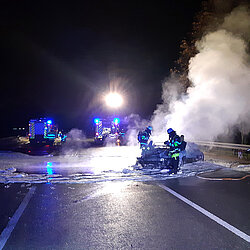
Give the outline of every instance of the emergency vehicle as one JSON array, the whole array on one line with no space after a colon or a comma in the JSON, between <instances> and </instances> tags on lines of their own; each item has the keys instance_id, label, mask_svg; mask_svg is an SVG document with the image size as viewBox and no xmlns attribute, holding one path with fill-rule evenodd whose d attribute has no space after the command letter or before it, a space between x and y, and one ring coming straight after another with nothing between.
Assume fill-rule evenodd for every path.
<instances>
[{"instance_id":1,"label":"emergency vehicle","mask_svg":"<svg viewBox=\"0 0 250 250\"><path fill-rule=\"evenodd\" d=\"M31 119L29 122L29 140L31 144L48 144L53 145L55 140L58 136L58 126L52 122L52 120L45 118L41 118L39 119Z\"/></svg>"},{"instance_id":2,"label":"emergency vehicle","mask_svg":"<svg viewBox=\"0 0 250 250\"><path fill-rule=\"evenodd\" d=\"M125 131L123 127L121 126L119 118L109 119L104 119L96 118L94 119L95 129L95 142L99 144L103 144L105 142L110 142L119 145L123 144L125 141L124 137L125 135Z\"/></svg>"}]
</instances>

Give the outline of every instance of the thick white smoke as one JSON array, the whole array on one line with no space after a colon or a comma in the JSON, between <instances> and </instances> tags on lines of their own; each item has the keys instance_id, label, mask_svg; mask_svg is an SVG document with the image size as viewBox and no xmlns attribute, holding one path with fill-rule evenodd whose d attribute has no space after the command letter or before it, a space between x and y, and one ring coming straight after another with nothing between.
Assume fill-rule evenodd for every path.
<instances>
[{"instance_id":1,"label":"thick white smoke","mask_svg":"<svg viewBox=\"0 0 250 250\"><path fill-rule=\"evenodd\" d=\"M84 147L88 146L87 138L83 131L79 129L75 128L73 128L67 133L67 137L66 142L67 143L63 144L62 151L63 154L68 155L75 155L79 153L82 149Z\"/></svg>"},{"instance_id":2,"label":"thick white smoke","mask_svg":"<svg viewBox=\"0 0 250 250\"><path fill-rule=\"evenodd\" d=\"M183 91L184 93L184 89L183 87L178 80L173 74L163 85L162 88L163 88L162 95L163 103L157 106L157 108L154 112L154 114L152 118L152 122L153 132L154 141L157 142L165 141L167 138L166 130L167 130L168 119L169 109L171 110L171 105L177 103L177 102L182 96Z\"/></svg>"},{"instance_id":3,"label":"thick white smoke","mask_svg":"<svg viewBox=\"0 0 250 250\"><path fill-rule=\"evenodd\" d=\"M189 78L193 84L187 91L186 95L172 102L165 108L166 102L164 97L172 94L166 90L169 82L164 83L163 88L163 96L164 104L159 107L155 112L152 123L155 130L157 130L160 137L166 139L166 131L167 127L172 127L177 133L186 135L187 140L212 140L220 134L225 133L228 127L243 122L249 124L250 104L250 68L248 50L250 34L250 16L249 9L245 6L240 6L232 11L230 15L226 16L222 25L216 31L206 34L196 45L199 53L190 60L189 69Z\"/></svg>"},{"instance_id":4,"label":"thick white smoke","mask_svg":"<svg viewBox=\"0 0 250 250\"><path fill-rule=\"evenodd\" d=\"M138 139L137 141L138 132L143 130L148 126L150 122L148 120L144 119L143 119L137 114L131 114L125 118L124 122L128 124L126 135L127 141L127 145L131 146L135 146L138 145Z\"/></svg>"}]
</instances>

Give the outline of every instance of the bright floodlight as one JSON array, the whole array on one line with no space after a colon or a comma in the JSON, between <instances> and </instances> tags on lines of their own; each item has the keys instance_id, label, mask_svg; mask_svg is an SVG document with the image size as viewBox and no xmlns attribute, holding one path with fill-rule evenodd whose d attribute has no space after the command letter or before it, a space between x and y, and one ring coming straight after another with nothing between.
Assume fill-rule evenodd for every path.
<instances>
[{"instance_id":1,"label":"bright floodlight","mask_svg":"<svg viewBox=\"0 0 250 250\"><path fill-rule=\"evenodd\" d=\"M109 107L116 108L120 107L123 103L123 99L121 95L117 93L109 93L105 98L106 103Z\"/></svg>"}]
</instances>

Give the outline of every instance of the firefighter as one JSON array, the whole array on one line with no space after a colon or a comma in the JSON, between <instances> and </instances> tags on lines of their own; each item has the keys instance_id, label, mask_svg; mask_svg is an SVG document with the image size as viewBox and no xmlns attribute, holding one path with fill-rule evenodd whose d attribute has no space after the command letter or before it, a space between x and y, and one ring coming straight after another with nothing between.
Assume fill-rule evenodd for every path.
<instances>
[{"instance_id":1,"label":"firefighter","mask_svg":"<svg viewBox=\"0 0 250 250\"><path fill-rule=\"evenodd\" d=\"M149 150L153 147L152 145L152 141L151 141L148 143L150 137L152 132L152 128L153 127L149 126L143 131L140 131L138 134L138 140L140 144L140 148L142 149L142 156L144 156L146 152L144 151Z\"/></svg>"},{"instance_id":2,"label":"firefighter","mask_svg":"<svg viewBox=\"0 0 250 250\"><path fill-rule=\"evenodd\" d=\"M179 167L183 165L184 165L184 163L186 156L186 149L185 151L187 143L184 139L184 135L181 135L180 137L181 145L180 143L180 148L179 163Z\"/></svg>"},{"instance_id":3,"label":"firefighter","mask_svg":"<svg viewBox=\"0 0 250 250\"><path fill-rule=\"evenodd\" d=\"M169 153L171 157L171 165L172 169L171 169L170 173L177 174L179 164L179 160L180 148L181 142L180 138L172 128L169 128L167 131L167 132L169 135L169 140L163 143L169 146Z\"/></svg>"}]
</instances>

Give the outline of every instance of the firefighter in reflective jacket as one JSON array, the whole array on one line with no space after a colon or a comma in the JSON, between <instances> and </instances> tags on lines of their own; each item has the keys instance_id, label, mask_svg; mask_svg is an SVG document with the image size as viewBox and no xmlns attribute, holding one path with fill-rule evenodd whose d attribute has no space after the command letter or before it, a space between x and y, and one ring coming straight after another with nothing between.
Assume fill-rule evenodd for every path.
<instances>
[{"instance_id":1,"label":"firefighter in reflective jacket","mask_svg":"<svg viewBox=\"0 0 250 250\"><path fill-rule=\"evenodd\" d=\"M163 143L169 146L169 153L171 157L171 164L172 168L170 172L171 173L176 174L178 170L179 160L180 148L181 142L180 138L172 128L169 128L167 131L169 135L169 140Z\"/></svg>"},{"instance_id":2,"label":"firefighter in reflective jacket","mask_svg":"<svg viewBox=\"0 0 250 250\"><path fill-rule=\"evenodd\" d=\"M149 126L143 131L140 131L138 134L138 140L140 144L140 148L142 149L142 157L144 154L146 149L147 150L148 150L152 148L153 147L152 145L152 141L151 141L148 143L150 136L152 132L152 128L153 127Z\"/></svg>"}]
</instances>

